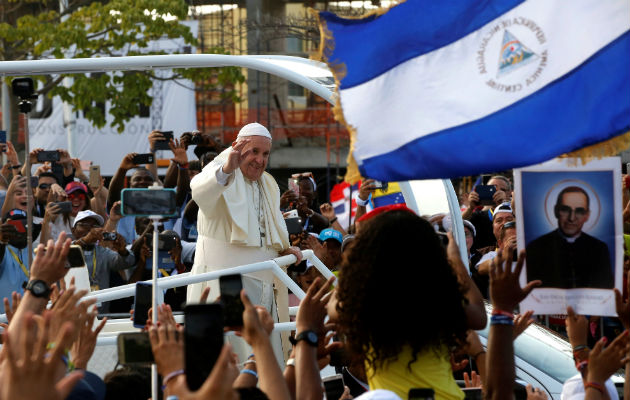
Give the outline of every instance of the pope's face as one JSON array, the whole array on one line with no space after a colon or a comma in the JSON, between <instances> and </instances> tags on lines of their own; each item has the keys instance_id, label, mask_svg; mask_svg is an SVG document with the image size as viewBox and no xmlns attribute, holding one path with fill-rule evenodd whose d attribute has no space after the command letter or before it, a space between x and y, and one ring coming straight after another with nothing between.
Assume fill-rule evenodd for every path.
<instances>
[{"instance_id":1,"label":"pope's face","mask_svg":"<svg viewBox=\"0 0 630 400\"><path fill-rule=\"evenodd\" d=\"M580 233L584 224L588 219L590 214L586 196L580 192L569 192L564 194L563 194L557 210L558 225L563 234L568 237L574 237Z\"/></svg>"},{"instance_id":2,"label":"pope's face","mask_svg":"<svg viewBox=\"0 0 630 400\"><path fill-rule=\"evenodd\" d=\"M240 153L245 155L240 162L240 168L244 176L248 179L253 181L258 180L266 169L271 148L271 140L262 136L252 136L248 137L249 141Z\"/></svg>"}]
</instances>

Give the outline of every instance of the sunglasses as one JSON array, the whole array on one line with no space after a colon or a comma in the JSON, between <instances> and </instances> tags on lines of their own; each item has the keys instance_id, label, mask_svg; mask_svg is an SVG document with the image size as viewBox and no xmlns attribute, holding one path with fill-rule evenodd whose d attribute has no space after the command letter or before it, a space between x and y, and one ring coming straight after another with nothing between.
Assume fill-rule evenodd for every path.
<instances>
[{"instance_id":1,"label":"sunglasses","mask_svg":"<svg viewBox=\"0 0 630 400\"><path fill-rule=\"evenodd\" d=\"M582 207L579 207L574 209L566 205L561 205L558 207L558 211L561 215L566 216L570 216L573 212L575 216L580 217L585 217L589 210Z\"/></svg>"},{"instance_id":2,"label":"sunglasses","mask_svg":"<svg viewBox=\"0 0 630 400\"><path fill-rule=\"evenodd\" d=\"M38 185L38 188L43 189L48 189L53 185L45 183L42 183Z\"/></svg>"},{"instance_id":3,"label":"sunglasses","mask_svg":"<svg viewBox=\"0 0 630 400\"><path fill-rule=\"evenodd\" d=\"M68 199L70 200L77 199L85 199L86 197L87 196L83 193L72 193L68 195Z\"/></svg>"}]
</instances>

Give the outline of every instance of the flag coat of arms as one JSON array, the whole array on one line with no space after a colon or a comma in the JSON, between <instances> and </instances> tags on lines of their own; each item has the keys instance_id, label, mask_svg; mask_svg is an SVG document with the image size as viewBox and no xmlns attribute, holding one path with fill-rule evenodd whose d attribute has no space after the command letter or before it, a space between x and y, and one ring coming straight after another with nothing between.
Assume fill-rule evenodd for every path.
<instances>
[{"instance_id":1,"label":"flag coat of arms","mask_svg":"<svg viewBox=\"0 0 630 400\"><path fill-rule=\"evenodd\" d=\"M339 97L336 114L351 132L351 157L347 179L354 182L360 175L384 181L456 177L503 170L538 163L566 153L581 151L580 156L614 154L628 147L630 121L630 2L626 0L449 0L408 0L388 9L381 9L361 19L344 19L328 12L319 12L322 41L321 53L336 77Z\"/></svg>"}]
</instances>

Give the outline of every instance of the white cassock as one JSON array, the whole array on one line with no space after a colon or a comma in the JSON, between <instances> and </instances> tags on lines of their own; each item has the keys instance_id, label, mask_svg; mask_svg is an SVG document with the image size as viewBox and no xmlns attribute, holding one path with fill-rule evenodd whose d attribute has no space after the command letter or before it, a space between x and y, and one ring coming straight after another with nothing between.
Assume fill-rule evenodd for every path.
<instances>
[{"instance_id":1,"label":"white cassock","mask_svg":"<svg viewBox=\"0 0 630 400\"><path fill-rule=\"evenodd\" d=\"M198 274L268 260L278 256L279 252L289 247L288 233L280 208L280 193L275 179L266 172L255 182L245 178L239 167L230 175L223 174L221 168L231 150L227 148L190 181L192 197L199 207L197 223L198 235L194 263L191 273ZM288 321L288 306L286 286L280 284L274 297L274 275L270 270L243 275L243 284L252 302L266 307L272 314L275 320ZM198 302L202 291L208 285L211 289L208 301L214 301L220 294L218 280L189 285L187 291L187 302L192 303ZM250 353L240 354L248 349L238 350L244 343L235 343L230 339L240 359ZM276 334L272 339L277 356L282 356L278 352L280 345L280 337ZM280 313L276 308L277 303Z\"/></svg>"}]
</instances>

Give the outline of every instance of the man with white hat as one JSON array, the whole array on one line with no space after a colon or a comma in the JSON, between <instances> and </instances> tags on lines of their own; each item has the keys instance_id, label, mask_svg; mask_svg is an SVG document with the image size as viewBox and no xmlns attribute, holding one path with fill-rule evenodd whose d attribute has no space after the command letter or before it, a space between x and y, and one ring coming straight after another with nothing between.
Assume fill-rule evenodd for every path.
<instances>
[{"instance_id":1,"label":"man with white hat","mask_svg":"<svg viewBox=\"0 0 630 400\"><path fill-rule=\"evenodd\" d=\"M84 257L88 272L91 289L96 290L105 289L110 287L110 271L119 271L125 269L132 268L135 264L135 256L126 249L124 239L121 235L117 235L117 239L111 243L112 250L96 243L100 241L103 245L103 227L104 221L102 216L90 210L79 211L74 220L72 228L72 233L75 240L73 243L82 247ZM102 312L106 312L108 307L108 303L104 303L98 310Z\"/></svg>"},{"instance_id":2,"label":"man with white hat","mask_svg":"<svg viewBox=\"0 0 630 400\"><path fill-rule=\"evenodd\" d=\"M192 197L199 207L197 227L198 236L192 275L268 260L279 255L294 254L301 258L300 250L290 246L287 230L280 208L280 195L278 185L272 176L266 172L272 141L269 131L259 123L250 123L242 128L232 146L221 153L190 181ZM243 284L252 302L263 305L275 314L273 287L274 278L270 270L243 275ZM188 286L187 296L188 302L198 302L202 291L207 286L211 287L209 302L220 295L218 280ZM281 288L278 292L278 312L287 312L286 291Z\"/></svg>"}]
</instances>

